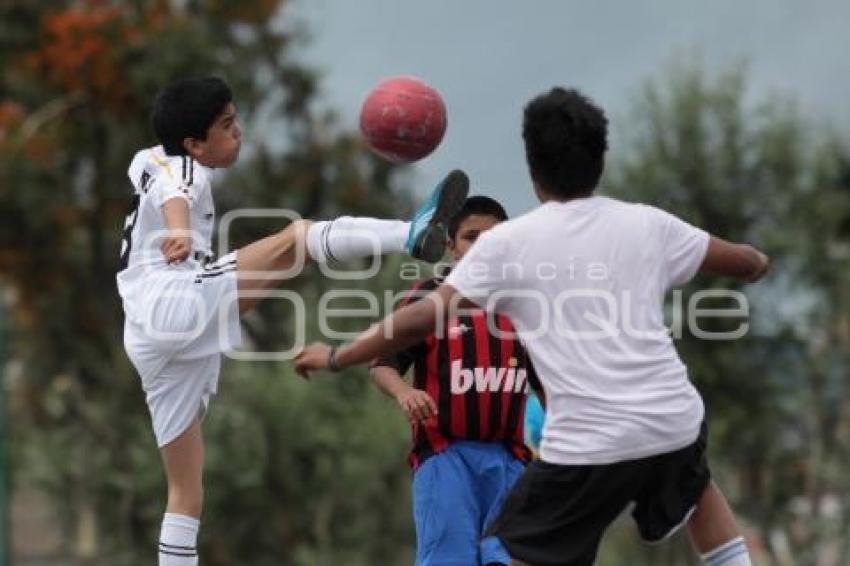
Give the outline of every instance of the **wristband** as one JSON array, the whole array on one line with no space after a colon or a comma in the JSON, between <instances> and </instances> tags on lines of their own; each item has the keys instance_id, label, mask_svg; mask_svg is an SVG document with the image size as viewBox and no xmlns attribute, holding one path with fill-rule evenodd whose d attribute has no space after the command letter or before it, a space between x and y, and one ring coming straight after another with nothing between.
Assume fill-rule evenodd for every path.
<instances>
[{"instance_id":1,"label":"wristband","mask_svg":"<svg viewBox=\"0 0 850 566\"><path fill-rule=\"evenodd\" d=\"M337 372L342 369L339 364L337 358L338 347L331 347L328 356L327 365L327 369L333 372Z\"/></svg>"}]
</instances>

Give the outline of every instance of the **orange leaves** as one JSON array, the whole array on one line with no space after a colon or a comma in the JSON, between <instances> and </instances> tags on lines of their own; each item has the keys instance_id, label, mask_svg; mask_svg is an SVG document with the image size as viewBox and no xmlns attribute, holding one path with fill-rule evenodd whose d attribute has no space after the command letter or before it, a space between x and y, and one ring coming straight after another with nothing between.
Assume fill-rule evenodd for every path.
<instances>
[{"instance_id":1,"label":"orange leaves","mask_svg":"<svg viewBox=\"0 0 850 566\"><path fill-rule=\"evenodd\" d=\"M24 116L24 111L21 105L16 102L10 101L2 101L0 104L0 129L11 127L16 125L22 121Z\"/></svg>"},{"instance_id":2,"label":"orange leaves","mask_svg":"<svg viewBox=\"0 0 850 566\"><path fill-rule=\"evenodd\" d=\"M25 115L23 107L18 103L11 101L0 101L0 145L8 138L10 133L15 129L23 122Z\"/></svg>"},{"instance_id":3,"label":"orange leaves","mask_svg":"<svg viewBox=\"0 0 850 566\"><path fill-rule=\"evenodd\" d=\"M127 94L124 82L124 71L120 61L123 43L129 26L123 8L97 0L89 0L48 15L42 21L42 40L38 49L28 54L25 63L31 70L41 74L54 86L66 92L86 94L98 102L107 104L112 107L121 106Z\"/></svg>"},{"instance_id":4,"label":"orange leaves","mask_svg":"<svg viewBox=\"0 0 850 566\"><path fill-rule=\"evenodd\" d=\"M25 149L26 155L31 162L46 166L51 162L56 146L55 140L46 135L40 134L36 134L26 140Z\"/></svg>"}]
</instances>

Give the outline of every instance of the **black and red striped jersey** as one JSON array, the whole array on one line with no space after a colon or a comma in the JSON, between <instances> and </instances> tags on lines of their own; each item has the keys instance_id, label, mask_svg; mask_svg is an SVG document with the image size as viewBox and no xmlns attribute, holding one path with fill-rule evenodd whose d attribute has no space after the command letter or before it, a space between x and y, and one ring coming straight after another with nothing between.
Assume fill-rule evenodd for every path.
<instances>
[{"instance_id":1,"label":"black and red striped jersey","mask_svg":"<svg viewBox=\"0 0 850 566\"><path fill-rule=\"evenodd\" d=\"M408 459L414 470L429 457L444 450L456 439L503 443L519 459L526 461L532 456L525 444L523 427L525 406L529 385L539 391L540 387L524 346L520 342L509 319L501 315L488 313L482 309L470 309L447 322L442 329L429 336L426 340L398 353L377 359L372 366L392 366L403 376L412 365L414 369L413 387L427 392L438 405L438 415L423 423L417 423L412 426L413 446ZM401 302L400 307L420 299L438 287L443 279L436 277L416 284Z\"/></svg>"}]
</instances>

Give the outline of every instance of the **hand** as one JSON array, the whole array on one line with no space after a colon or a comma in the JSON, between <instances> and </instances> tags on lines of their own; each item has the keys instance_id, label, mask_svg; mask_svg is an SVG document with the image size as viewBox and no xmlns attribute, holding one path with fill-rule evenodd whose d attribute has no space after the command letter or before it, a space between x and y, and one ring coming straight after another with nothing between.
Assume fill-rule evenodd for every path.
<instances>
[{"instance_id":1,"label":"hand","mask_svg":"<svg viewBox=\"0 0 850 566\"><path fill-rule=\"evenodd\" d=\"M418 421L423 423L433 416L438 415L438 409L436 404L427 392L417 389L412 388L403 391L396 396L397 401L404 411L409 421L414 424Z\"/></svg>"},{"instance_id":2,"label":"hand","mask_svg":"<svg viewBox=\"0 0 850 566\"><path fill-rule=\"evenodd\" d=\"M770 267L770 258L765 254L758 250L754 249L757 260L756 262L758 266L751 277L748 280L748 282L756 282L762 278L768 271Z\"/></svg>"},{"instance_id":3,"label":"hand","mask_svg":"<svg viewBox=\"0 0 850 566\"><path fill-rule=\"evenodd\" d=\"M169 265L185 261L191 253L192 241L191 237L185 236L168 236L162 241L161 250L166 260Z\"/></svg>"},{"instance_id":4,"label":"hand","mask_svg":"<svg viewBox=\"0 0 850 566\"><path fill-rule=\"evenodd\" d=\"M317 370L327 369L331 350L331 347L323 343L317 342L308 346L298 353L294 359L295 369L297 373L306 379L310 379L310 372Z\"/></svg>"}]
</instances>

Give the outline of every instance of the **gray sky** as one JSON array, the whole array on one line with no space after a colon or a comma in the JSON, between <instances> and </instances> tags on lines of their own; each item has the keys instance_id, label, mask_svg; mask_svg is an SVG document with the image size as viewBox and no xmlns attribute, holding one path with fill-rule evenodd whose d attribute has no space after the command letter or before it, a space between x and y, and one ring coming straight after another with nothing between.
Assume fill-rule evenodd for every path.
<instances>
[{"instance_id":1,"label":"gray sky","mask_svg":"<svg viewBox=\"0 0 850 566\"><path fill-rule=\"evenodd\" d=\"M698 53L710 71L744 60L748 63L750 94L756 100L774 93L794 96L817 125L832 124L850 132L850 0L715 0L711 2L680 0L417 0L299 0L294 7L295 15L307 23L313 36L304 57L324 71L323 102L339 110L346 126L356 127L360 104L372 86L387 76L406 74L420 76L441 92L448 108L448 131L439 149L416 165L415 184L426 191L451 168L461 167L471 175L474 193L486 193L500 199L514 215L535 205L526 171L520 136L521 107L532 96L556 84L575 85L603 105L614 122L626 114L644 79L660 76L677 53Z\"/></svg>"}]
</instances>

